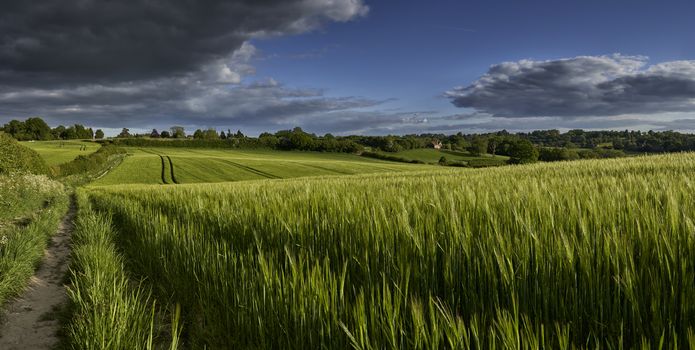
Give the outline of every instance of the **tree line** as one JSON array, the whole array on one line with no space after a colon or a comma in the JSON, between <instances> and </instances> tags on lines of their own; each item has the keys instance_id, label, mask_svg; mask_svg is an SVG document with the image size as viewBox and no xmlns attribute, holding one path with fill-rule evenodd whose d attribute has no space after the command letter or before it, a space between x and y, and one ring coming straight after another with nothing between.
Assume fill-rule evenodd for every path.
<instances>
[{"instance_id":1,"label":"tree line","mask_svg":"<svg viewBox=\"0 0 695 350\"><path fill-rule=\"evenodd\" d=\"M363 151L363 147L354 141L328 134L321 136L312 133L308 133L299 127L288 130L281 130L275 133L264 132L257 137L248 137L238 130L235 134L230 130L219 132L215 129L197 130L191 135L187 135L183 127L176 126L167 131L160 131L153 129L149 134L131 134L125 127L113 142L125 146L136 146L140 147L155 146L162 146L157 139L173 139L167 142L167 146L174 147L199 147L222 148L267 148L281 150L290 150L356 153Z\"/></svg>"},{"instance_id":2,"label":"tree line","mask_svg":"<svg viewBox=\"0 0 695 350\"><path fill-rule=\"evenodd\" d=\"M40 141L55 140L84 139L103 139L104 133L101 129L97 129L96 133L92 128L88 128L80 124L76 124L67 127L60 125L54 128L49 127L45 121L40 118L36 117L34 118L29 118L25 121L13 120L3 125L0 131L10 135L17 140L22 141L36 140Z\"/></svg>"},{"instance_id":3,"label":"tree line","mask_svg":"<svg viewBox=\"0 0 695 350\"><path fill-rule=\"evenodd\" d=\"M154 128L150 133L134 134L124 127L117 137L120 143L145 146L146 140L161 139L174 139L196 141L191 143L183 143L179 146L228 147L270 148L274 149L357 153L366 150L391 153L405 150L432 147L436 145L442 149L467 152L473 155L491 154L509 156L512 163L525 163L537 160L548 161L594 158L620 157L628 153L647 153L695 151L695 135L670 131L598 131L570 130L563 133L558 130L542 130L525 133L510 133L505 130L492 133L474 134L457 133L450 135L429 133L425 134L374 136L353 135L349 136L318 135L306 132L299 127L289 130L281 130L274 133L265 132L254 138L246 136L239 130L196 129L190 136L182 126L174 126L160 132ZM100 139L105 136L101 128L95 131L80 124L51 128L40 118L30 118L24 121L12 120L0 129L18 140ZM141 141L123 141L135 139Z\"/></svg>"}]
</instances>

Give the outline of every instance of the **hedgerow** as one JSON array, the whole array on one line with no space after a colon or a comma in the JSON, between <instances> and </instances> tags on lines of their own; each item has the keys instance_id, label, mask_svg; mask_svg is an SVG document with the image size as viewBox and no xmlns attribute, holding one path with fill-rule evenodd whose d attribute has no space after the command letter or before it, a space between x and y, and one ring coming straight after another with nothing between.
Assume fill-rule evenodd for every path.
<instances>
[{"instance_id":1,"label":"hedgerow","mask_svg":"<svg viewBox=\"0 0 695 350\"><path fill-rule=\"evenodd\" d=\"M400 157L396 156L383 154L374 152L365 151L360 154L364 157L365 157L383 160L393 161L398 162L416 164L424 164L426 163L420 160L413 160Z\"/></svg>"},{"instance_id":2,"label":"hedgerow","mask_svg":"<svg viewBox=\"0 0 695 350\"><path fill-rule=\"evenodd\" d=\"M66 176L93 172L101 169L111 156L126 153L124 149L111 145L104 145L95 152L85 156L81 155L69 162L55 167L55 173L59 176Z\"/></svg>"},{"instance_id":3,"label":"hedgerow","mask_svg":"<svg viewBox=\"0 0 695 350\"><path fill-rule=\"evenodd\" d=\"M50 170L38 153L30 149L19 144L15 139L8 135L0 132L0 174L17 172L22 173L45 174L49 174Z\"/></svg>"}]
</instances>

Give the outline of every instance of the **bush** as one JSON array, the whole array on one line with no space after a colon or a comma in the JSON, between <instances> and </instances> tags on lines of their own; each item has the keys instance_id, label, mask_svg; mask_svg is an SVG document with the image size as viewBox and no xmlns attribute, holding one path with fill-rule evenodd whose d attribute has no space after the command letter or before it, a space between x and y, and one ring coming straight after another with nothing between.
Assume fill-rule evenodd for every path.
<instances>
[{"instance_id":1,"label":"bush","mask_svg":"<svg viewBox=\"0 0 695 350\"><path fill-rule=\"evenodd\" d=\"M467 162L463 161L449 161L445 164L448 166L453 167L469 167L469 165Z\"/></svg>"},{"instance_id":2,"label":"bush","mask_svg":"<svg viewBox=\"0 0 695 350\"><path fill-rule=\"evenodd\" d=\"M22 173L45 174L49 174L50 170L44 161L37 152L21 145L13 138L6 134L0 132L0 174L17 172Z\"/></svg>"},{"instance_id":3,"label":"bush","mask_svg":"<svg viewBox=\"0 0 695 350\"><path fill-rule=\"evenodd\" d=\"M579 158L586 159L612 158L624 157L626 155L623 151L619 150L611 149L595 148L590 150L583 150L578 152Z\"/></svg>"},{"instance_id":4,"label":"bush","mask_svg":"<svg viewBox=\"0 0 695 350\"><path fill-rule=\"evenodd\" d=\"M580 157L576 150L572 150L565 148L544 148L546 147L540 149L539 156L539 160L548 162L555 161L575 160L580 158Z\"/></svg>"}]
</instances>

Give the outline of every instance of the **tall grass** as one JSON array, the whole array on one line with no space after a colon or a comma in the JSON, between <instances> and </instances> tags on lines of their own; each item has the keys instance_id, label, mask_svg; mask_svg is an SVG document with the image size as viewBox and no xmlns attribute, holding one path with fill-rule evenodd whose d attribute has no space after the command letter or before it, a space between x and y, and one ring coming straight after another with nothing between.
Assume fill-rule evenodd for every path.
<instances>
[{"instance_id":1,"label":"tall grass","mask_svg":"<svg viewBox=\"0 0 695 350\"><path fill-rule=\"evenodd\" d=\"M172 341L161 339L156 305L148 290L130 280L124 269L122 258L117 252L113 240L114 234L109 217L94 212L84 197L80 196L80 209L73 238L74 251L71 272L71 284L68 290L68 294L72 303L72 313L70 322L67 327L67 341L72 349L147 349L162 348L177 349L178 319L173 322L173 330L169 337Z\"/></svg>"},{"instance_id":2,"label":"tall grass","mask_svg":"<svg viewBox=\"0 0 695 350\"><path fill-rule=\"evenodd\" d=\"M41 259L48 240L55 233L60 221L67 211L68 197L63 185L49 179L43 175L14 174L10 175L0 175L0 306L4 303L7 299L20 293L25 287Z\"/></svg>"},{"instance_id":3,"label":"tall grass","mask_svg":"<svg viewBox=\"0 0 695 350\"><path fill-rule=\"evenodd\" d=\"M119 233L116 238L130 270L145 278L160 302L181 305L182 339L192 348L354 348L358 349L517 348L618 348L676 346L695 348L695 206L694 153L622 159L522 166L477 170L446 170L399 174L203 185L185 185L168 188L155 187L99 188L88 193L96 212L111 215Z\"/></svg>"},{"instance_id":4,"label":"tall grass","mask_svg":"<svg viewBox=\"0 0 695 350\"><path fill-rule=\"evenodd\" d=\"M54 197L65 196L66 193L62 184L52 180L44 175L39 175L16 173L0 174L0 230L5 226L10 226L13 221L21 221L49 205Z\"/></svg>"}]
</instances>

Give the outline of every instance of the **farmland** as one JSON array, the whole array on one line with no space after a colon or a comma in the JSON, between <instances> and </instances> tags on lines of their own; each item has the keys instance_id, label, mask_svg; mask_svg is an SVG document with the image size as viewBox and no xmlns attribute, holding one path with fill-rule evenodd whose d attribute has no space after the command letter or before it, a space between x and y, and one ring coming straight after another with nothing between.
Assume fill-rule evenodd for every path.
<instances>
[{"instance_id":1,"label":"farmland","mask_svg":"<svg viewBox=\"0 0 695 350\"><path fill-rule=\"evenodd\" d=\"M196 184L103 186L116 183L159 182L168 162L149 152L137 151L97 186L80 190L82 225L71 298L78 307L70 329L74 343L111 339L124 347L143 348L150 342L188 348L416 348L610 348L695 346L695 247L694 154L685 154L478 169L459 169L364 163L405 172L307 178ZM240 153L231 161L280 177L280 164L288 177L302 176L299 170L312 161L339 170L343 156L290 153ZM179 182L202 182L209 172L212 180L242 180L236 175L217 175L210 169L194 172L206 163L221 163L230 156L203 151L211 159L185 167L191 152L158 151L172 158ZM148 328L149 316L157 314L157 326ZM139 157L148 160L148 168L132 162Z\"/></svg>"},{"instance_id":2,"label":"farmland","mask_svg":"<svg viewBox=\"0 0 695 350\"><path fill-rule=\"evenodd\" d=\"M237 181L263 179L274 179L313 176L342 175L381 172L388 172L434 168L426 165L408 165L371 159L348 154L307 152L286 152L255 150L222 150L179 148L128 148L129 155L119 167L104 177L94 182L94 186L121 184L175 184Z\"/></svg>"},{"instance_id":3,"label":"farmland","mask_svg":"<svg viewBox=\"0 0 695 350\"><path fill-rule=\"evenodd\" d=\"M30 142L20 142L24 146L30 148L39 153L45 160L48 165L57 165L71 161L80 155L86 155L96 151L100 146L99 144L92 142L78 141L52 141Z\"/></svg>"}]
</instances>

